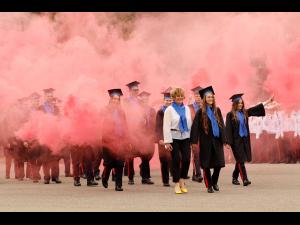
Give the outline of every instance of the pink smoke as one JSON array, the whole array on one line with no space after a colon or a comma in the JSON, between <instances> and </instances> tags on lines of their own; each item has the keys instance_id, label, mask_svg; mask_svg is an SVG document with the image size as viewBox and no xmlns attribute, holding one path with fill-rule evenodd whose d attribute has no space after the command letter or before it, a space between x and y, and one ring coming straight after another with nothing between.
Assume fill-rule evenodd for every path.
<instances>
[{"instance_id":1,"label":"pink smoke","mask_svg":"<svg viewBox=\"0 0 300 225\"><path fill-rule=\"evenodd\" d=\"M108 101L107 89L121 87L127 97L128 93L125 84L134 80L141 81L141 90L152 92L151 105L157 109L162 101L161 90L170 86L179 86L186 89L187 97L192 94L188 91L196 85L204 86L213 85L217 96L217 101L224 115L230 108L229 96L238 92L244 92L247 106L265 99L274 92L283 109L288 110L299 108L300 93L297 86L300 82L298 57L300 52L299 26L300 22L300 13L43 13L39 14L25 13L2 13L0 17L0 100L1 118L5 116L6 109L18 99L35 91L41 92L43 88L53 87L57 90L56 95L64 100L64 117L58 119L42 114L34 115L20 130L18 135L25 137L37 137L42 143L49 144L54 149L58 149L66 142L77 144L88 142L97 143L101 131L98 114Z\"/></svg>"}]
</instances>

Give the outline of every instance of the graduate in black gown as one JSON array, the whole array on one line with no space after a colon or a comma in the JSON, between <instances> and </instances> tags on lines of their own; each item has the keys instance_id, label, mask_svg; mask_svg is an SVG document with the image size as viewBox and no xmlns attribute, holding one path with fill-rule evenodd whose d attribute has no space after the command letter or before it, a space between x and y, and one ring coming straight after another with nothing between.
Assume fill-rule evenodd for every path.
<instances>
[{"instance_id":1,"label":"graduate in black gown","mask_svg":"<svg viewBox=\"0 0 300 225\"><path fill-rule=\"evenodd\" d=\"M150 168L150 162L153 157L155 150L155 124L156 112L154 108L149 105L149 98L151 94L149 92L143 91L138 95L140 102L142 118L137 129L140 131L136 134L137 140L143 140L143 142L135 143L138 150L138 155L141 159L140 170L140 175L142 178L142 184L155 184L151 179Z\"/></svg>"},{"instance_id":2,"label":"graduate in black gown","mask_svg":"<svg viewBox=\"0 0 300 225\"><path fill-rule=\"evenodd\" d=\"M81 145L74 145L70 146L70 150L71 154L73 168L74 180L74 186L77 187L81 186L80 179L80 166L82 166L86 176L87 186L91 187L96 186L99 184L93 179L95 179L93 171L93 163L95 159L95 154L94 150L92 146L88 144L83 144Z\"/></svg>"},{"instance_id":3,"label":"graduate in black gown","mask_svg":"<svg viewBox=\"0 0 300 225\"><path fill-rule=\"evenodd\" d=\"M23 140L24 142L24 146L27 148L28 152L28 165L30 165L30 176L34 183L38 183L41 178L40 172L41 166L40 158L41 150L39 143L37 140ZM31 102L30 111L30 112L34 112L38 110L39 110L40 102L41 95L39 93L35 92L29 96Z\"/></svg>"},{"instance_id":4,"label":"graduate in black gown","mask_svg":"<svg viewBox=\"0 0 300 225\"><path fill-rule=\"evenodd\" d=\"M123 94L121 89L112 89L108 91L110 96L110 101L108 105L104 110L102 114L102 144L103 148L104 168L102 176L102 183L105 188L108 188L108 182L110 173L114 168L115 178L115 191L123 191L122 184L122 179L125 159L129 152L132 148L129 143L128 128L125 113L120 104L121 97Z\"/></svg>"},{"instance_id":5,"label":"graduate in black gown","mask_svg":"<svg viewBox=\"0 0 300 225\"><path fill-rule=\"evenodd\" d=\"M233 173L233 178L232 183L235 185L240 185L238 178L240 174L244 187L250 185L251 183L248 179L245 162L251 162L252 158L249 127L248 118L252 116L256 116L257 117L261 116L265 116L265 106L272 102L274 98L270 98L268 101L259 104L253 107L246 109L245 106L244 101L242 98L243 94L235 94L230 98L232 101L232 110L227 114L226 119L226 134L227 140L231 147L233 152L234 157L236 161L235 169Z\"/></svg>"},{"instance_id":6,"label":"graduate in black gown","mask_svg":"<svg viewBox=\"0 0 300 225\"><path fill-rule=\"evenodd\" d=\"M44 184L50 184L50 179L52 179L52 182L59 184L63 182L59 179L59 156L57 153L53 153L49 147L45 145L44 145L42 146L41 147L41 159L43 168L44 176ZM47 114L55 116L59 116L60 112L58 107L54 103L53 98L54 100L54 93L55 89L51 88L49 88L42 90L44 91L44 95L45 101L38 109Z\"/></svg>"},{"instance_id":7,"label":"graduate in black gown","mask_svg":"<svg viewBox=\"0 0 300 225\"><path fill-rule=\"evenodd\" d=\"M200 95L203 101L203 105L197 112L194 119L191 132L191 138L192 148L198 148L198 144L200 141L200 165L203 170L204 179L207 189L208 193L212 193L215 191L219 191L218 181L220 172L222 167L225 167L225 163L223 146L230 147L225 143L227 143L225 133L225 126L222 115L221 110L216 106L214 89L210 86L201 90L200 91ZM215 169L213 175L211 175L211 168Z\"/></svg>"},{"instance_id":8,"label":"graduate in black gown","mask_svg":"<svg viewBox=\"0 0 300 225\"><path fill-rule=\"evenodd\" d=\"M200 157L200 151L199 146L198 148L194 148L192 152L193 162L193 174L192 179L193 181L201 183L203 180L202 174L201 173L200 160L199 155ZM201 95L200 97L199 91L203 88L199 86L198 86L190 90L193 92L194 98L194 102L191 104L189 106L191 112L192 120L194 120L195 116L197 111L201 108L202 104Z\"/></svg>"},{"instance_id":9,"label":"graduate in black gown","mask_svg":"<svg viewBox=\"0 0 300 225\"><path fill-rule=\"evenodd\" d=\"M124 107L128 124L129 124L129 131L133 136L135 132L134 132L133 128L136 129L137 124L136 126L137 117L141 117L135 113L140 111L141 103L139 97L138 99L139 91L140 93L139 88L140 82L136 81L134 81L129 83L125 86L127 86L129 90L129 97L124 99ZM124 175L124 176L128 176L129 181L128 182L129 185L133 185L134 183L135 170L134 169L134 160L138 155L139 150L137 146L139 142L139 141L132 137L130 137L133 148L133 150L127 157L125 162Z\"/></svg>"},{"instance_id":10,"label":"graduate in black gown","mask_svg":"<svg viewBox=\"0 0 300 225\"><path fill-rule=\"evenodd\" d=\"M173 101L170 94L171 88L169 88L162 93L164 96L164 103L162 107L157 111L156 118L156 125L155 129L156 133L156 140L158 144L158 149L159 157L161 168L161 174L162 178L163 186L168 187L170 186L169 181L169 175L171 163L171 156L170 152L165 149L164 139L163 132L163 127L164 113L167 108L167 107L171 105Z\"/></svg>"}]
</instances>

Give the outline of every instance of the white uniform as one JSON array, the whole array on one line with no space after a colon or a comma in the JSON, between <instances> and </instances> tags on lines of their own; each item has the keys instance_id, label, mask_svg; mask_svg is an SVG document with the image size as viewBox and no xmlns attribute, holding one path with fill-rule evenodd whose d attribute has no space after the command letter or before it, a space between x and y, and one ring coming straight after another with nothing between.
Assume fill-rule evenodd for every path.
<instances>
[{"instance_id":1,"label":"white uniform","mask_svg":"<svg viewBox=\"0 0 300 225\"><path fill-rule=\"evenodd\" d=\"M283 113L283 131L286 132L294 132L295 130L295 126L293 121L293 117L291 113L291 115L286 114L288 113Z\"/></svg>"},{"instance_id":2,"label":"white uniform","mask_svg":"<svg viewBox=\"0 0 300 225\"><path fill-rule=\"evenodd\" d=\"M300 110L298 110L297 113L297 133L300 138Z\"/></svg>"},{"instance_id":3,"label":"white uniform","mask_svg":"<svg viewBox=\"0 0 300 225\"><path fill-rule=\"evenodd\" d=\"M257 117L249 117L249 121L248 119L250 133L255 134L256 134L256 130L257 128L255 118Z\"/></svg>"},{"instance_id":4,"label":"white uniform","mask_svg":"<svg viewBox=\"0 0 300 225\"><path fill-rule=\"evenodd\" d=\"M274 118L272 114L268 114L263 118L262 125L262 129L269 134L275 133L274 130Z\"/></svg>"},{"instance_id":5,"label":"white uniform","mask_svg":"<svg viewBox=\"0 0 300 225\"><path fill-rule=\"evenodd\" d=\"M300 138L300 111L293 111L291 117L293 122L293 126L294 136L295 137L299 136Z\"/></svg>"},{"instance_id":6,"label":"white uniform","mask_svg":"<svg viewBox=\"0 0 300 225\"><path fill-rule=\"evenodd\" d=\"M284 136L284 128L283 124L284 118L283 111L276 111L274 114L274 130L276 135L275 137L276 139L283 138Z\"/></svg>"},{"instance_id":7,"label":"white uniform","mask_svg":"<svg viewBox=\"0 0 300 225\"><path fill-rule=\"evenodd\" d=\"M263 118L265 117L250 117L249 120L249 128L251 133L255 134L256 139L260 139L259 138L263 131Z\"/></svg>"}]
</instances>

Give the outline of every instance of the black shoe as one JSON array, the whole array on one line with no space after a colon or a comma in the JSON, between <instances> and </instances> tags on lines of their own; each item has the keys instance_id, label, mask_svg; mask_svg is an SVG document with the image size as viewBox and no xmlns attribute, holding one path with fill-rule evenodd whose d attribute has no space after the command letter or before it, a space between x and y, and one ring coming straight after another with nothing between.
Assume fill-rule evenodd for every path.
<instances>
[{"instance_id":1,"label":"black shoe","mask_svg":"<svg viewBox=\"0 0 300 225\"><path fill-rule=\"evenodd\" d=\"M214 186L213 184L213 188L215 191L219 191L219 187L216 183Z\"/></svg>"},{"instance_id":2,"label":"black shoe","mask_svg":"<svg viewBox=\"0 0 300 225\"><path fill-rule=\"evenodd\" d=\"M123 191L123 188L120 186L116 186L115 189L115 191Z\"/></svg>"},{"instance_id":3,"label":"black shoe","mask_svg":"<svg viewBox=\"0 0 300 225\"><path fill-rule=\"evenodd\" d=\"M93 181L88 181L87 184L87 186L97 186L98 184L98 183L92 180Z\"/></svg>"},{"instance_id":4,"label":"black shoe","mask_svg":"<svg viewBox=\"0 0 300 225\"><path fill-rule=\"evenodd\" d=\"M188 179L186 180L190 179L190 176L187 176L182 179Z\"/></svg>"},{"instance_id":5,"label":"black shoe","mask_svg":"<svg viewBox=\"0 0 300 225\"><path fill-rule=\"evenodd\" d=\"M39 183L39 180L35 180L37 179L33 180L33 183Z\"/></svg>"},{"instance_id":6,"label":"black shoe","mask_svg":"<svg viewBox=\"0 0 300 225\"><path fill-rule=\"evenodd\" d=\"M214 191L212 187L208 187L207 190L208 193L214 193Z\"/></svg>"},{"instance_id":7,"label":"black shoe","mask_svg":"<svg viewBox=\"0 0 300 225\"><path fill-rule=\"evenodd\" d=\"M106 181L102 178L102 184L104 188L108 188L108 182Z\"/></svg>"},{"instance_id":8,"label":"black shoe","mask_svg":"<svg viewBox=\"0 0 300 225\"><path fill-rule=\"evenodd\" d=\"M244 180L243 182L243 186L247 186L251 184L252 183L248 180Z\"/></svg>"},{"instance_id":9,"label":"black shoe","mask_svg":"<svg viewBox=\"0 0 300 225\"><path fill-rule=\"evenodd\" d=\"M58 179L52 179L52 183L53 182L57 184L61 184L63 182Z\"/></svg>"},{"instance_id":10,"label":"black shoe","mask_svg":"<svg viewBox=\"0 0 300 225\"><path fill-rule=\"evenodd\" d=\"M80 181L76 180L74 182L74 186L77 187L81 186L81 185Z\"/></svg>"},{"instance_id":11,"label":"black shoe","mask_svg":"<svg viewBox=\"0 0 300 225\"><path fill-rule=\"evenodd\" d=\"M199 176L194 175L192 178L193 181L197 182L202 183L203 179L203 177L201 175Z\"/></svg>"},{"instance_id":12,"label":"black shoe","mask_svg":"<svg viewBox=\"0 0 300 225\"><path fill-rule=\"evenodd\" d=\"M95 180L99 181L101 178L98 173L96 176L95 174Z\"/></svg>"},{"instance_id":13,"label":"black shoe","mask_svg":"<svg viewBox=\"0 0 300 225\"><path fill-rule=\"evenodd\" d=\"M7 176L4 178L9 179L10 179L10 176Z\"/></svg>"},{"instance_id":14,"label":"black shoe","mask_svg":"<svg viewBox=\"0 0 300 225\"><path fill-rule=\"evenodd\" d=\"M45 180L44 183L45 184L50 184L50 181L49 180Z\"/></svg>"},{"instance_id":15,"label":"black shoe","mask_svg":"<svg viewBox=\"0 0 300 225\"><path fill-rule=\"evenodd\" d=\"M170 184L168 183L163 183L163 186L166 187L170 187Z\"/></svg>"},{"instance_id":16,"label":"black shoe","mask_svg":"<svg viewBox=\"0 0 300 225\"><path fill-rule=\"evenodd\" d=\"M155 183L151 181L152 180L148 178L146 179L142 179L142 184L147 184L151 185Z\"/></svg>"},{"instance_id":17,"label":"black shoe","mask_svg":"<svg viewBox=\"0 0 300 225\"><path fill-rule=\"evenodd\" d=\"M129 185L134 185L134 180L132 179L131 178L128 182Z\"/></svg>"},{"instance_id":18,"label":"black shoe","mask_svg":"<svg viewBox=\"0 0 300 225\"><path fill-rule=\"evenodd\" d=\"M239 183L238 179L233 178L232 183L234 185L240 185L240 181Z\"/></svg>"}]
</instances>

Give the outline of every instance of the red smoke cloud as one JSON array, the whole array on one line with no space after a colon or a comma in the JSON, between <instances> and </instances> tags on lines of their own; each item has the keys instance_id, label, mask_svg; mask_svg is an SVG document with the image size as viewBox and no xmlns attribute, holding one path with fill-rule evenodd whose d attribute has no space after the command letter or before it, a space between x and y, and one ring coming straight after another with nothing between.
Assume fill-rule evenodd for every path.
<instances>
[{"instance_id":1,"label":"red smoke cloud","mask_svg":"<svg viewBox=\"0 0 300 225\"><path fill-rule=\"evenodd\" d=\"M204 86L213 85L216 92L217 102L221 107L224 114L230 109L229 97L236 92L244 92L247 105L255 104L260 100L264 100L275 91L277 100L285 110L299 108L300 96L297 86L300 82L299 68L300 42L299 35L300 13L294 13L54 13L33 14L29 13L1 13L0 18L0 100L1 118L5 117L7 108L19 98L52 86L56 91L56 95L64 100L64 118L55 118L41 114L36 115L19 131L19 135L34 135L43 143L51 144L53 149L58 149L64 141L76 144L87 142L97 142L99 127L98 114L108 101L107 89L120 87L128 94L125 84L134 80L141 81L141 89L152 92L151 104L157 108L161 103L162 97L160 93L163 87L178 86L185 88L190 96L189 89L197 85Z\"/></svg>"}]
</instances>

